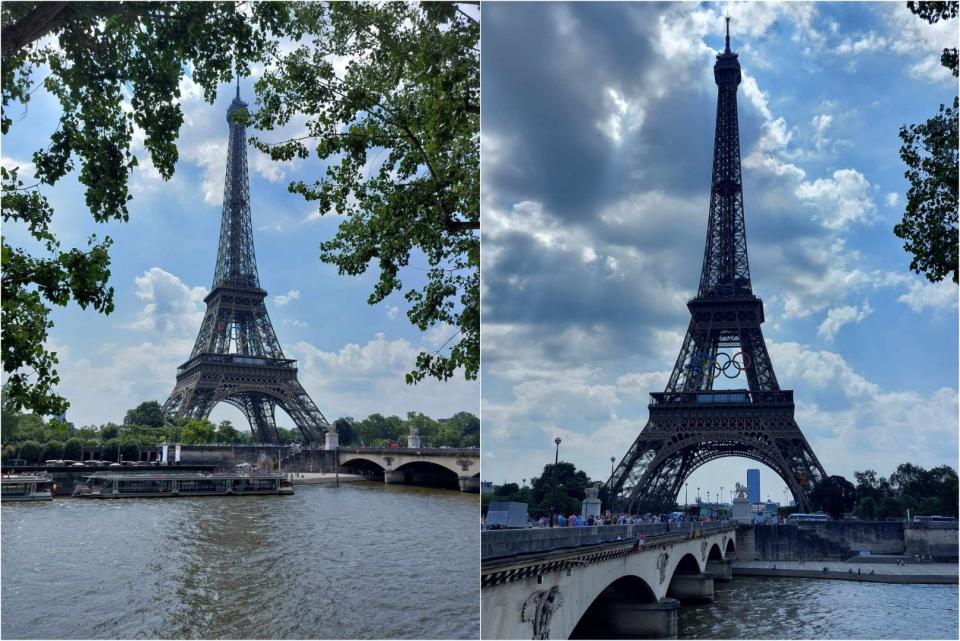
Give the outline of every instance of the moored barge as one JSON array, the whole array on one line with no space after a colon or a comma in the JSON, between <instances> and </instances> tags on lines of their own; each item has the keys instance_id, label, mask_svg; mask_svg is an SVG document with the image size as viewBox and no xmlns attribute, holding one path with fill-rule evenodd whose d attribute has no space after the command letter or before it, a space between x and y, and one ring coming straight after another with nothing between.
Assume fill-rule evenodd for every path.
<instances>
[{"instance_id":1,"label":"moored barge","mask_svg":"<svg viewBox=\"0 0 960 641\"><path fill-rule=\"evenodd\" d=\"M8 475L4 474L0 480L0 502L49 501L53 499L54 487L54 480L47 474L24 474Z\"/></svg>"},{"instance_id":2,"label":"moored barge","mask_svg":"<svg viewBox=\"0 0 960 641\"><path fill-rule=\"evenodd\" d=\"M242 474L230 473L179 473L175 472L131 473L99 472L86 477L84 483L76 487L73 496L79 498L144 498L198 496L281 495L294 494L294 489L286 475L277 473Z\"/></svg>"}]
</instances>

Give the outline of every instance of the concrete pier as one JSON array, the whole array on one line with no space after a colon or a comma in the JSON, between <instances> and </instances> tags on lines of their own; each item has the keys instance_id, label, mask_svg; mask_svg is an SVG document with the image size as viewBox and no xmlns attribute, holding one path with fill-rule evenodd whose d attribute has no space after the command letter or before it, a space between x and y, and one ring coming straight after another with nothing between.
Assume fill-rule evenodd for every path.
<instances>
[{"instance_id":1,"label":"concrete pier","mask_svg":"<svg viewBox=\"0 0 960 641\"><path fill-rule=\"evenodd\" d=\"M405 483L405 476L404 472L400 471L392 470L384 470L384 482L387 484L401 484Z\"/></svg>"},{"instance_id":2,"label":"concrete pier","mask_svg":"<svg viewBox=\"0 0 960 641\"><path fill-rule=\"evenodd\" d=\"M676 639L678 635L677 616L681 601L671 598L665 598L658 602L646 604L612 603L606 607L607 621L614 633L615 638L634 639Z\"/></svg>"},{"instance_id":3,"label":"concrete pier","mask_svg":"<svg viewBox=\"0 0 960 641\"><path fill-rule=\"evenodd\" d=\"M670 583L667 595L684 603L705 603L712 602L714 598L714 577L706 573L695 575L675 574Z\"/></svg>"},{"instance_id":4,"label":"concrete pier","mask_svg":"<svg viewBox=\"0 0 960 641\"><path fill-rule=\"evenodd\" d=\"M732 581L733 579L733 562L731 558L727 560L707 560L706 571L713 576L714 580L723 582Z\"/></svg>"},{"instance_id":5,"label":"concrete pier","mask_svg":"<svg viewBox=\"0 0 960 641\"><path fill-rule=\"evenodd\" d=\"M464 492L478 493L480 490L480 476L473 476L471 477L460 477L458 480L460 490Z\"/></svg>"}]
</instances>

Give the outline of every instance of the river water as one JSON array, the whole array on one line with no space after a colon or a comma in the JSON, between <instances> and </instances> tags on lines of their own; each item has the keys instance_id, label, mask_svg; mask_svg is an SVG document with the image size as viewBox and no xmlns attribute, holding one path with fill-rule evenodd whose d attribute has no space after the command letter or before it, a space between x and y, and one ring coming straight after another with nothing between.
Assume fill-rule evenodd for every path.
<instances>
[{"instance_id":1,"label":"river water","mask_svg":"<svg viewBox=\"0 0 960 641\"><path fill-rule=\"evenodd\" d=\"M363 482L336 486L297 486L295 496L102 500L57 499L50 503L6 504L2 507L2 617L0 636L6 639L119 638L242 638L473 639L479 637L479 507L477 494Z\"/></svg>"},{"instance_id":2,"label":"river water","mask_svg":"<svg viewBox=\"0 0 960 641\"><path fill-rule=\"evenodd\" d=\"M715 584L715 599L713 603L695 606L682 606L678 612L679 639L958 639L958 589L956 585L918 585L867 583L833 580L736 576L732 582Z\"/></svg>"}]
</instances>

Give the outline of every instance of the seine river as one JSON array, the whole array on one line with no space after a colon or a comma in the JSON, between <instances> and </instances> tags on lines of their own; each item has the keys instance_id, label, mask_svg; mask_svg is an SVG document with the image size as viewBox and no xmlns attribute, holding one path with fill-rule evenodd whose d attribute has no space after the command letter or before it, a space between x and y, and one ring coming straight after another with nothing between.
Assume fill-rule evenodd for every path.
<instances>
[{"instance_id":1,"label":"seine river","mask_svg":"<svg viewBox=\"0 0 960 641\"><path fill-rule=\"evenodd\" d=\"M907 585L809 579L750 577L737 576L731 583L715 583L715 600L711 604L681 607L678 618L679 638L684 639L958 639L958 589L956 585Z\"/></svg>"},{"instance_id":2,"label":"seine river","mask_svg":"<svg viewBox=\"0 0 960 641\"><path fill-rule=\"evenodd\" d=\"M340 486L298 486L292 497L221 497L169 499L85 500L59 499L49 503L7 504L2 507L2 617L0 636L11 639L112 638L273 638L476 639L479 635L479 495L368 483L350 483Z\"/></svg>"}]
</instances>

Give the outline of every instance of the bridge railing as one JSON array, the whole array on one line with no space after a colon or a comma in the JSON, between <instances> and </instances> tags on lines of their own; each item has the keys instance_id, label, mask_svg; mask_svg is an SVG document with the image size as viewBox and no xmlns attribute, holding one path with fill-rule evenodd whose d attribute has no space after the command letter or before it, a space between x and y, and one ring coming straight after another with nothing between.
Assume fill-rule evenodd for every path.
<instances>
[{"instance_id":1,"label":"bridge railing","mask_svg":"<svg viewBox=\"0 0 960 641\"><path fill-rule=\"evenodd\" d=\"M485 562L490 560L528 554L536 554L618 542L636 541L641 534L650 543L656 542L657 537L671 537L680 536L684 538L735 529L736 524L730 520L706 523L693 522L595 526L496 530L484 530L481 537L481 559Z\"/></svg>"},{"instance_id":2,"label":"bridge railing","mask_svg":"<svg viewBox=\"0 0 960 641\"><path fill-rule=\"evenodd\" d=\"M479 456L480 451L479 448L385 448L360 447L339 447L340 454L352 453L363 454L377 454L386 455L409 454L424 455L457 456Z\"/></svg>"}]
</instances>

